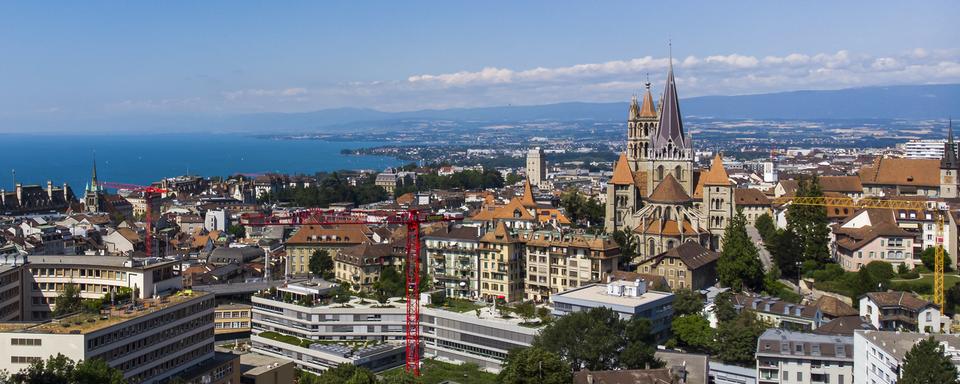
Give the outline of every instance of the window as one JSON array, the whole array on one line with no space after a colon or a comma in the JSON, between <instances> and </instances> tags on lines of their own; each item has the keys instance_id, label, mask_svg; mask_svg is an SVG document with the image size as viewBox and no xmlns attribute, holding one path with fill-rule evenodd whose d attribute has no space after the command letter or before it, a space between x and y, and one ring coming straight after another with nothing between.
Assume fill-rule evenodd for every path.
<instances>
[{"instance_id":1,"label":"window","mask_svg":"<svg viewBox=\"0 0 960 384\"><path fill-rule=\"evenodd\" d=\"M796 379L798 382L802 382L803 380L803 376L802 372L797 372Z\"/></svg>"}]
</instances>

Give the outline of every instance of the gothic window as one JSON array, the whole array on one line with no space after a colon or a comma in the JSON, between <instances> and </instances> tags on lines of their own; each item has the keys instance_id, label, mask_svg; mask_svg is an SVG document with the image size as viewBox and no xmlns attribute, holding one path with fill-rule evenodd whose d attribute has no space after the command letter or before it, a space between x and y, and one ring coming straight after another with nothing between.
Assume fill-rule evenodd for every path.
<instances>
[{"instance_id":1,"label":"gothic window","mask_svg":"<svg viewBox=\"0 0 960 384\"><path fill-rule=\"evenodd\" d=\"M668 250L674 248L674 240L669 240L667 243L667 248Z\"/></svg>"},{"instance_id":2,"label":"gothic window","mask_svg":"<svg viewBox=\"0 0 960 384\"><path fill-rule=\"evenodd\" d=\"M656 176L657 174L657 181L659 181L663 179L664 175L663 176L664 168L661 164L661 166L658 166Z\"/></svg>"},{"instance_id":3,"label":"gothic window","mask_svg":"<svg viewBox=\"0 0 960 384\"><path fill-rule=\"evenodd\" d=\"M655 241L654 239L650 239L648 243L648 250L647 257L654 256L656 253L656 248Z\"/></svg>"},{"instance_id":4,"label":"gothic window","mask_svg":"<svg viewBox=\"0 0 960 384\"><path fill-rule=\"evenodd\" d=\"M675 167L675 175L678 180L683 180L683 176L682 169L679 165Z\"/></svg>"}]
</instances>

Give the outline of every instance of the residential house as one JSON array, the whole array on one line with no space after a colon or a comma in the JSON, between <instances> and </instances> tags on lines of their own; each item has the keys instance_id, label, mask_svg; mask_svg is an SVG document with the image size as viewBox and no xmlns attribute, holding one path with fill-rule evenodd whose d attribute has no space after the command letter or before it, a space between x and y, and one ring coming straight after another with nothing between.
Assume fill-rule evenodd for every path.
<instances>
[{"instance_id":1,"label":"residential house","mask_svg":"<svg viewBox=\"0 0 960 384\"><path fill-rule=\"evenodd\" d=\"M422 237L424 243L429 272L433 280L435 289L442 289L448 297L469 298L478 298L480 294L480 257L479 246L482 229L478 227L453 226L445 226Z\"/></svg>"},{"instance_id":2,"label":"residential house","mask_svg":"<svg viewBox=\"0 0 960 384\"><path fill-rule=\"evenodd\" d=\"M797 331L815 331L823 322L822 312L817 306L796 304L787 302L775 297L760 296L751 296L744 294L735 294L733 298L735 307L738 311L751 310L755 312L759 320L764 321L778 328Z\"/></svg>"},{"instance_id":3,"label":"residential house","mask_svg":"<svg viewBox=\"0 0 960 384\"><path fill-rule=\"evenodd\" d=\"M656 274L665 278L672 289L685 289L700 290L715 285L717 280L716 265L720 254L706 248L694 241L687 241L679 246L655 256L641 261L638 265L637 270L644 273Z\"/></svg>"},{"instance_id":4,"label":"residential house","mask_svg":"<svg viewBox=\"0 0 960 384\"><path fill-rule=\"evenodd\" d=\"M802 383L816 383L849 384L853 382L854 341L852 336L821 335L817 334L789 331L781 329L767 329L758 339L756 353L757 384Z\"/></svg>"},{"instance_id":5,"label":"residential house","mask_svg":"<svg viewBox=\"0 0 960 384\"><path fill-rule=\"evenodd\" d=\"M606 281L610 273L616 270L620 259L620 247L608 236L591 235L583 233L569 233L558 231L537 230L539 231L520 231L519 236L523 242L525 266L527 279L524 299L547 303L551 295L588 284Z\"/></svg>"},{"instance_id":6,"label":"residential house","mask_svg":"<svg viewBox=\"0 0 960 384\"><path fill-rule=\"evenodd\" d=\"M502 299L508 302L515 302L523 299L525 270L524 268L523 241L510 231L503 221L496 223L495 228L482 236L479 243L481 282L480 295L482 299L490 301Z\"/></svg>"},{"instance_id":7,"label":"residential house","mask_svg":"<svg viewBox=\"0 0 960 384\"><path fill-rule=\"evenodd\" d=\"M933 334L893 331L879 331L865 330L854 333L854 384L896 383L901 376L905 356L919 341L932 337L938 342L950 359L952 364L960 371L960 339L955 335Z\"/></svg>"},{"instance_id":8,"label":"residential house","mask_svg":"<svg viewBox=\"0 0 960 384\"><path fill-rule=\"evenodd\" d=\"M341 249L369 242L372 231L365 225L309 225L300 227L286 242L285 246L287 253L287 275L305 275L309 273L309 259L317 250L327 250L333 258Z\"/></svg>"},{"instance_id":9,"label":"residential house","mask_svg":"<svg viewBox=\"0 0 960 384\"><path fill-rule=\"evenodd\" d=\"M888 292L870 292L859 298L860 316L867 318L874 327L880 330L904 330L927 333L939 333L941 329L941 311L937 305L929 301L922 299L911 293L892 291Z\"/></svg>"}]
</instances>

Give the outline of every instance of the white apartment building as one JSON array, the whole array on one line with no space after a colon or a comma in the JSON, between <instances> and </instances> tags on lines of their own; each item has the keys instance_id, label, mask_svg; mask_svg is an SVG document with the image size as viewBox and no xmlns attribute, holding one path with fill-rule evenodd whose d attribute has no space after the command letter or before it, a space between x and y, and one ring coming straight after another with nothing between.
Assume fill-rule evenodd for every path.
<instances>
[{"instance_id":1,"label":"white apartment building","mask_svg":"<svg viewBox=\"0 0 960 384\"><path fill-rule=\"evenodd\" d=\"M465 227L444 228L423 237L429 272L434 282L434 288L443 290L447 297L468 298L474 299L480 296L480 265L479 242L482 232L482 227Z\"/></svg>"},{"instance_id":2,"label":"white apartment building","mask_svg":"<svg viewBox=\"0 0 960 384\"><path fill-rule=\"evenodd\" d=\"M639 279L635 281L616 280L605 284L592 284L551 295L550 300L553 306L553 315L562 316L575 312L584 311L599 307L609 308L618 313L622 319L629 319L635 317L648 318L651 323L651 332L659 342L665 341L669 336L673 313L672 304L675 298L672 293L647 291L647 282Z\"/></svg>"},{"instance_id":3,"label":"white apartment building","mask_svg":"<svg viewBox=\"0 0 960 384\"><path fill-rule=\"evenodd\" d=\"M41 322L16 322L0 323L0 369L16 373L35 361L61 354L73 360L102 359L109 365L122 371L128 383L157 383L186 370L202 366L214 358L214 295L202 292L182 291L176 294L155 299L139 300L136 306L113 307L96 314L80 313L56 320Z\"/></svg>"},{"instance_id":4,"label":"white apartment building","mask_svg":"<svg viewBox=\"0 0 960 384\"><path fill-rule=\"evenodd\" d=\"M907 158L922 159L940 159L943 157L946 140L914 139L902 144L903 149Z\"/></svg>"},{"instance_id":5,"label":"white apartment building","mask_svg":"<svg viewBox=\"0 0 960 384\"><path fill-rule=\"evenodd\" d=\"M853 337L825 335L789 331L781 329L768 329L759 337L756 352L756 377L759 384L815 383L848 384L853 383L854 345Z\"/></svg>"},{"instance_id":6,"label":"white apartment building","mask_svg":"<svg viewBox=\"0 0 960 384\"><path fill-rule=\"evenodd\" d=\"M905 355L917 342L933 336L943 347L955 366L960 370L960 338L954 335L932 334L924 334L912 332L857 330L854 335L854 384L895 384L899 378Z\"/></svg>"},{"instance_id":7,"label":"white apartment building","mask_svg":"<svg viewBox=\"0 0 960 384\"><path fill-rule=\"evenodd\" d=\"M877 330L897 331L901 330L928 333L939 333L942 328L942 323L946 322L949 328L949 319L941 319L941 313L937 305L907 292L870 292L860 298L860 317L867 319Z\"/></svg>"},{"instance_id":8,"label":"white apartment building","mask_svg":"<svg viewBox=\"0 0 960 384\"><path fill-rule=\"evenodd\" d=\"M79 256L37 255L28 257L25 267L23 287L24 293L24 311L23 318L29 320L43 320L49 318L54 306L55 299L67 284L75 284L80 290L83 299L97 299L123 288L137 292L139 298L144 299L182 288L182 278L173 271L178 262L159 259L136 259L119 256Z\"/></svg>"}]
</instances>

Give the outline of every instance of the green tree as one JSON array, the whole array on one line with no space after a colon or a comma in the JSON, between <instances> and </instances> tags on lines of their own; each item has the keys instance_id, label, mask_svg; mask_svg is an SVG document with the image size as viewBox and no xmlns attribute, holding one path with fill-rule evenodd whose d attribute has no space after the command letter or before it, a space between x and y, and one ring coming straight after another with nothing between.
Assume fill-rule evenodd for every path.
<instances>
[{"instance_id":1,"label":"green tree","mask_svg":"<svg viewBox=\"0 0 960 384\"><path fill-rule=\"evenodd\" d=\"M571 367L554 353L535 347L521 348L510 351L497 378L497 382L507 384L566 384L572 381Z\"/></svg>"},{"instance_id":2,"label":"green tree","mask_svg":"<svg viewBox=\"0 0 960 384\"><path fill-rule=\"evenodd\" d=\"M388 297L402 297L405 293L405 278L394 266L383 266L381 270L380 279L374 283L373 288L376 292L381 292ZM421 286L428 286L422 280L421 282Z\"/></svg>"},{"instance_id":3,"label":"green tree","mask_svg":"<svg viewBox=\"0 0 960 384\"><path fill-rule=\"evenodd\" d=\"M17 373L10 375L9 381L13 383L44 384L91 384L95 383L118 384L126 383L120 370L110 367L103 360L97 359L82 361L75 363L63 354L58 354L45 360L39 360L32 363L26 368Z\"/></svg>"},{"instance_id":4,"label":"green tree","mask_svg":"<svg viewBox=\"0 0 960 384\"><path fill-rule=\"evenodd\" d=\"M316 377L316 381L307 384L335 384L354 383L359 384L376 383L376 379L372 372L365 368L360 367L347 363L343 363L324 371L320 376Z\"/></svg>"},{"instance_id":5,"label":"green tree","mask_svg":"<svg viewBox=\"0 0 960 384\"><path fill-rule=\"evenodd\" d=\"M777 234L777 229L774 223L773 219L768 213L764 213L756 218L754 226L758 231L761 237L765 243L771 241Z\"/></svg>"},{"instance_id":6,"label":"green tree","mask_svg":"<svg viewBox=\"0 0 960 384\"><path fill-rule=\"evenodd\" d=\"M647 362L656 368L658 361L653 355L655 346L648 319L635 318L628 322L621 319L617 313L608 308L601 307L574 313L558 318L543 328L534 341L533 346L552 352L568 363L574 370L587 369L593 370L626 369L641 367Z\"/></svg>"},{"instance_id":7,"label":"green tree","mask_svg":"<svg viewBox=\"0 0 960 384\"><path fill-rule=\"evenodd\" d=\"M802 241L792 227L784 230L775 231L775 234L769 239L764 240L766 248L769 251L774 262L782 273L782 276L794 278L798 276L799 270L797 264L803 260L803 248L796 245Z\"/></svg>"},{"instance_id":8,"label":"green tree","mask_svg":"<svg viewBox=\"0 0 960 384\"><path fill-rule=\"evenodd\" d=\"M523 178L517 174L513 172L512 172L507 175L505 182L506 185L514 185L518 183L523 180Z\"/></svg>"},{"instance_id":9,"label":"green tree","mask_svg":"<svg viewBox=\"0 0 960 384\"><path fill-rule=\"evenodd\" d=\"M334 262L328 251L324 249L319 249L314 251L309 260L308 267L311 272L314 276L322 278L326 280L334 280Z\"/></svg>"},{"instance_id":10,"label":"green tree","mask_svg":"<svg viewBox=\"0 0 960 384\"><path fill-rule=\"evenodd\" d=\"M79 288L74 283L68 283L64 285L64 289L55 299L55 307L53 313L53 317L57 317L76 312L83 309Z\"/></svg>"},{"instance_id":11,"label":"green tree","mask_svg":"<svg viewBox=\"0 0 960 384\"><path fill-rule=\"evenodd\" d=\"M536 309L535 305L531 302L523 302L516 305L514 309L516 314L522 319L526 322L535 317L536 317Z\"/></svg>"},{"instance_id":12,"label":"green tree","mask_svg":"<svg viewBox=\"0 0 960 384\"><path fill-rule=\"evenodd\" d=\"M921 261L926 268L931 271L935 271L936 247L927 247L922 251L921 256ZM943 261L944 271L949 272L953 270L950 264L950 260L949 253L944 249L944 256Z\"/></svg>"},{"instance_id":13,"label":"green tree","mask_svg":"<svg viewBox=\"0 0 960 384\"><path fill-rule=\"evenodd\" d=\"M954 313L957 306L960 305L960 284L956 284L946 290L945 294L946 308L947 312Z\"/></svg>"},{"instance_id":14,"label":"green tree","mask_svg":"<svg viewBox=\"0 0 960 384\"><path fill-rule=\"evenodd\" d=\"M755 362L755 355L758 338L768 326L757 319L756 315L752 311L744 310L733 320L722 322L718 325L716 333L716 354L723 362L734 364L749 364Z\"/></svg>"},{"instance_id":15,"label":"green tree","mask_svg":"<svg viewBox=\"0 0 960 384\"><path fill-rule=\"evenodd\" d=\"M103 359L93 359L91 360L83 360L76 364L73 373L73 381L79 384L92 383L103 384L121 384L125 383L123 372L118 369L110 367Z\"/></svg>"},{"instance_id":16,"label":"green tree","mask_svg":"<svg viewBox=\"0 0 960 384\"><path fill-rule=\"evenodd\" d=\"M570 188L561 194L560 203L566 212L572 223L589 226L601 224L603 220L605 212L605 207L592 197L588 198L583 195L575 188Z\"/></svg>"},{"instance_id":17,"label":"green tree","mask_svg":"<svg viewBox=\"0 0 960 384\"><path fill-rule=\"evenodd\" d=\"M338 285L333 298L333 301L339 304L343 305L347 303L351 300L352 296L352 292L348 284L342 284L342 283Z\"/></svg>"},{"instance_id":18,"label":"green tree","mask_svg":"<svg viewBox=\"0 0 960 384\"><path fill-rule=\"evenodd\" d=\"M381 384L424 384L423 380L419 377L414 376L413 373L409 372L404 369L395 369L384 373L380 381Z\"/></svg>"},{"instance_id":19,"label":"green tree","mask_svg":"<svg viewBox=\"0 0 960 384\"><path fill-rule=\"evenodd\" d=\"M657 343L652 331L652 325L648 318L634 317L629 320L625 323L624 338L625 346L619 357L619 364L622 369L660 368L665 364L655 357Z\"/></svg>"},{"instance_id":20,"label":"green tree","mask_svg":"<svg viewBox=\"0 0 960 384\"><path fill-rule=\"evenodd\" d=\"M681 288L674 292L674 296L675 298L673 304L674 316L679 316L699 314L704 308L703 298L700 294L689 289L685 289Z\"/></svg>"},{"instance_id":21,"label":"green tree","mask_svg":"<svg viewBox=\"0 0 960 384\"><path fill-rule=\"evenodd\" d=\"M612 235L612 239L620 246L620 258L621 264L627 264L633 260L638 255L639 245L639 237L630 230L617 230Z\"/></svg>"},{"instance_id":22,"label":"green tree","mask_svg":"<svg viewBox=\"0 0 960 384\"><path fill-rule=\"evenodd\" d=\"M924 384L929 383L958 384L956 367L945 353L944 349L934 338L930 337L914 345L905 355L901 377L896 383L901 384Z\"/></svg>"},{"instance_id":23,"label":"green tree","mask_svg":"<svg viewBox=\"0 0 960 384\"><path fill-rule=\"evenodd\" d=\"M804 260L811 260L821 264L829 262L830 256L828 245L830 230L828 226L829 222L826 213L827 207L819 206L789 204L787 211L787 229L796 233L800 241L794 245L800 247ZM822 197L823 193L818 178L815 176L809 179L801 178L798 183L797 197ZM781 269L786 270L782 265Z\"/></svg>"},{"instance_id":24,"label":"green tree","mask_svg":"<svg viewBox=\"0 0 960 384\"><path fill-rule=\"evenodd\" d=\"M731 220L724 233L722 250L717 266L717 272L721 284L739 292L745 289L758 291L762 288L763 280L763 270L758 251L746 233L746 220L741 209L736 214Z\"/></svg>"},{"instance_id":25,"label":"green tree","mask_svg":"<svg viewBox=\"0 0 960 384\"><path fill-rule=\"evenodd\" d=\"M227 228L227 232L233 236L235 238L240 239L245 237L246 235L245 227L241 225L231 225Z\"/></svg>"},{"instance_id":26,"label":"green tree","mask_svg":"<svg viewBox=\"0 0 960 384\"><path fill-rule=\"evenodd\" d=\"M706 353L710 353L713 346L714 332L707 320L701 316L697 315L686 315L673 318L671 325L672 332L681 346L685 347L694 351Z\"/></svg>"},{"instance_id":27,"label":"green tree","mask_svg":"<svg viewBox=\"0 0 960 384\"><path fill-rule=\"evenodd\" d=\"M733 302L733 294L728 291L717 294L714 300L714 312L719 322L724 322L732 320L736 318L738 314Z\"/></svg>"}]
</instances>

